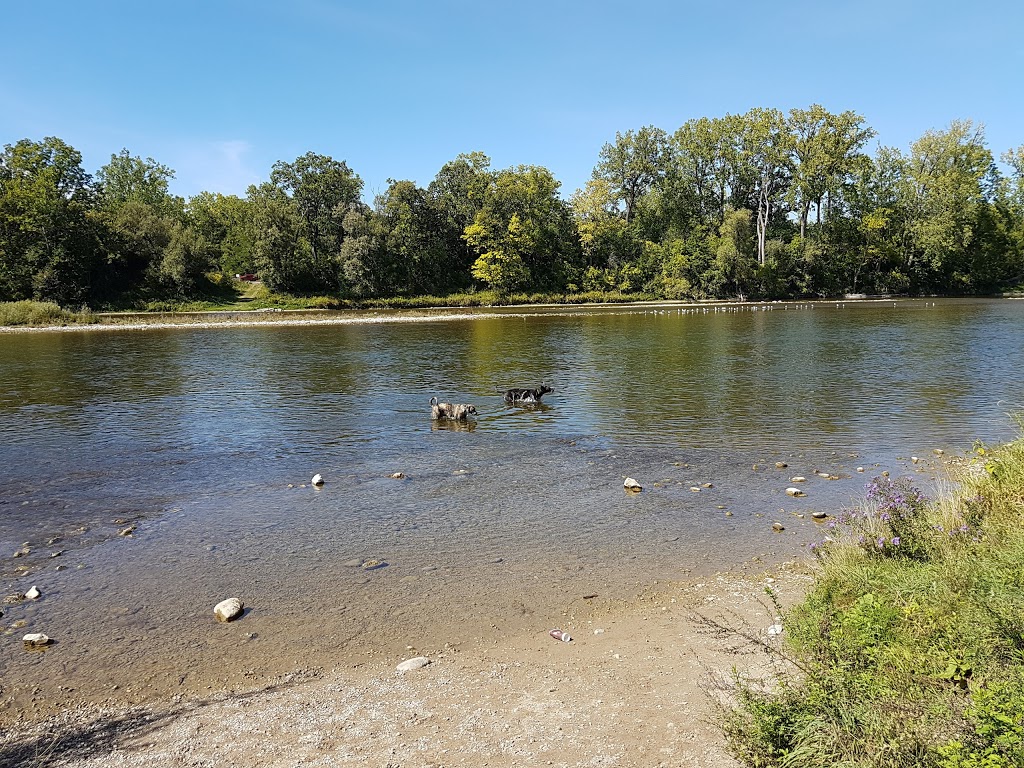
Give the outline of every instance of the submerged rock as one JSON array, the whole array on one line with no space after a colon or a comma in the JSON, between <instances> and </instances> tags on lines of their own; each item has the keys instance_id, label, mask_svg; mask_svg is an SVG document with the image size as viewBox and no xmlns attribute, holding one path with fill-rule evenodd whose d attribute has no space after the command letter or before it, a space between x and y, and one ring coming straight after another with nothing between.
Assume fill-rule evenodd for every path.
<instances>
[{"instance_id":1,"label":"submerged rock","mask_svg":"<svg viewBox=\"0 0 1024 768\"><path fill-rule=\"evenodd\" d=\"M806 482L806 477L802 476L794 476L790 478L790 479L792 483L801 483Z\"/></svg>"},{"instance_id":2,"label":"submerged rock","mask_svg":"<svg viewBox=\"0 0 1024 768\"><path fill-rule=\"evenodd\" d=\"M632 477L628 477L624 479L623 487L628 491L635 492L639 492L642 490L642 486Z\"/></svg>"},{"instance_id":3,"label":"submerged rock","mask_svg":"<svg viewBox=\"0 0 1024 768\"><path fill-rule=\"evenodd\" d=\"M214 608L214 612L217 619L222 622L229 622L237 618L242 614L244 606L243 602L237 598L228 598L217 604Z\"/></svg>"},{"instance_id":4,"label":"submerged rock","mask_svg":"<svg viewBox=\"0 0 1024 768\"><path fill-rule=\"evenodd\" d=\"M396 671L403 673L423 668L431 663L430 659L426 657L421 656L419 657L414 657L406 660L397 665Z\"/></svg>"}]
</instances>

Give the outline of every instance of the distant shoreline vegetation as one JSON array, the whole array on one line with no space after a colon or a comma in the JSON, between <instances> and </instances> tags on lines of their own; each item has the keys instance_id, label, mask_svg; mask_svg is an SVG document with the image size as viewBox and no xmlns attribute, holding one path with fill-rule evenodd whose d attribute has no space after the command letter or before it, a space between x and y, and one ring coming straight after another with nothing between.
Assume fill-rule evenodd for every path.
<instances>
[{"instance_id":1,"label":"distant shoreline vegetation","mask_svg":"<svg viewBox=\"0 0 1024 768\"><path fill-rule=\"evenodd\" d=\"M1024 145L1004 152L998 166L980 127L964 120L925 134L906 151L881 146L872 157L863 151L875 132L854 112L835 114L816 105L788 112L758 108L741 115L690 120L672 134L651 125L622 133L598 150L592 181L565 201L550 170L529 164L496 171L482 152L464 153L444 165L425 189L409 181L394 181L369 204L362 200L363 181L345 162L310 152L290 162L276 162L265 183L250 187L245 198L204 192L186 200L168 193L173 169L123 149L93 175L82 169L80 153L57 137L8 143L0 155L0 302L36 301L71 310L209 308L266 303L417 307L454 305L521 303L520 297L543 296L578 301L829 298L847 294L992 295L1024 286ZM257 285L234 279L236 275L259 276Z\"/></svg>"}]
</instances>

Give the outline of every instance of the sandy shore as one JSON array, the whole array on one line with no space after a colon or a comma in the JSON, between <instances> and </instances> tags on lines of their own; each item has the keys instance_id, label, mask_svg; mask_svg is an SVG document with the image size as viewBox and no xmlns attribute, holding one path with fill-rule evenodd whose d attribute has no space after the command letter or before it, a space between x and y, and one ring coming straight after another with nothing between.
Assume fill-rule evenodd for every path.
<instances>
[{"instance_id":1,"label":"sandy shore","mask_svg":"<svg viewBox=\"0 0 1024 768\"><path fill-rule=\"evenodd\" d=\"M564 616L564 626L575 638L567 644L550 638L546 626L531 627L495 640L479 641L467 625L464 639L438 647L407 648L406 653L364 651L364 658L346 658L334 669L297 668L261 689L247 689L235 683L202 697L182 696L137 707L108 703L70 708L36 723L8 723L0 742L0 766L319 766L352 765L411 768L419 766L700 766L711 768L735 766L716 727L714 701L733 668L758 677L770 671L771 656L738 633L721 631L707 619L773 643L766 630L775 621L764 587L775 589L785 605L799 598L810 584L808 565L789 562L758 574L723 574L692 583L658 585L628 604L595 601ZM428 656L430 665L402 674L394 668L404 657Z\"/></svg>"}]
</instances>

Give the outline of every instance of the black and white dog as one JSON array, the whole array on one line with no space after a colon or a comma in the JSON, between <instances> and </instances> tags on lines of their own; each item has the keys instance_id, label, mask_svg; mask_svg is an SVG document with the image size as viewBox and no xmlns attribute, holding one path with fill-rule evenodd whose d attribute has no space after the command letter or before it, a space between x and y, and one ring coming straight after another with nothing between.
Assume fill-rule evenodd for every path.
<instances>
[{"instance_id":1,"label":"black and white dog","mask_svg":"<svg viewBox=\"0 0 1024 768\"><path fill-rule=\"evenodd\" d=\"M552 392L554 390L543 383L539 388L535 389L523 388L515 388L505 391L504 396L505 402L512 404L533 404L540 403L544 394Z\"/></svg>"}]
</instances>

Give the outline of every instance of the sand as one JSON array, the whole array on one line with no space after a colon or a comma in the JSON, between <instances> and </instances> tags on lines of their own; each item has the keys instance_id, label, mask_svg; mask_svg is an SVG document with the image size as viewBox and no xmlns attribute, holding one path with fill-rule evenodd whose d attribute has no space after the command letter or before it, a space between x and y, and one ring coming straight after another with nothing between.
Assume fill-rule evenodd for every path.
<instances>
[{"instance_id":1,"label":"sand","mask_svg":"<svg viewBox=\"0 0 1024 768\"><path fill-rule=\"evenodd\" d=\"M728 699L728 680L734 668L751 677L770 676L776 658L762 647L781 642L766 631L776 620L764 588L771 587L786 605L799 598L810 584L809 565L788 561L756 576L726 572L697 582L656 585L628 603L591 601L559 628L572 633L572 643L551 639L546 624L526 628L496 639L479 640L468 625L461 640L438 647L408 647L405 653L362 651L360 657L341 658L333 669L299 667L260 688L248 689L236 682L203 695L185 694L137 705L119 704L115 696L100 704L71 705L34 723L31 712L7 720L0 742L0 766L375 766L397 768L436 766L687 766L721 768L736 766L716 725L721 715L714 702ZM428 656L430 665L402 674L394 669L404 658Z\"/></svg>"}]
</instances>

